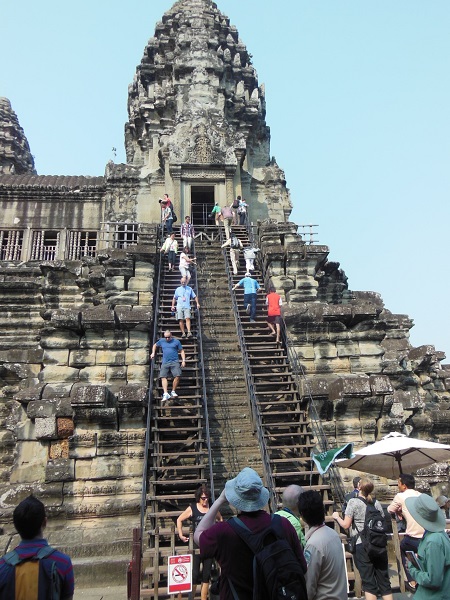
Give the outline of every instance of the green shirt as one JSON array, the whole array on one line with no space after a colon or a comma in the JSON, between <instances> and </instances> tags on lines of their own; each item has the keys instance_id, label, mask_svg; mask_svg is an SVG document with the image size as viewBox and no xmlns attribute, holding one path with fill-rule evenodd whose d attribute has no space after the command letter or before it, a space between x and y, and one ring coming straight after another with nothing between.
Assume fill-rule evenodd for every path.
<instances>
[{"instance_id":1,"label":"green shirt","mask_svg":"<svg viewBox=\"0 0 450 600\"><path fill-rule=\"evenodd\" d=\"M414 600L450 600L450 540L445 532L440 532L434 533L426 531L419 545L417 554L422 570L416 568L409 564L409 570L411 575L419 586L414 596Z\"/></svg>"},{"instance_id":2,"label":"green shirt","mask_svg":"<svg viewBox=\"0 0 450 600\"><path fill-rule=\"evenodd\" d=\"M305 537L302 528L300 520L297 516L287 509L282 509L274 513L286 518L290 521L297 533L299 540L303 548L305 545Z\"/></svg>"}]
</instances>

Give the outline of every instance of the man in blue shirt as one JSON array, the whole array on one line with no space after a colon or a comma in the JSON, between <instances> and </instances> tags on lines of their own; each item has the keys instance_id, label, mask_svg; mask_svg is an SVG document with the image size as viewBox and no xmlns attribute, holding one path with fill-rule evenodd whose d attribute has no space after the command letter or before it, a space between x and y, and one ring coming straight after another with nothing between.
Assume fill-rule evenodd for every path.
<instances>
[{"instance_id":1,"label":"man in blue shirt","mask_svg":"<svg viewBox=\"0 0 450 600\"><path fill-rule=\"evenodd\" d=\"M199 300L192 288L187 285L187 277L182 277L180 281L181 285L175 290L171 308L172 312L175 311L175 302L176 304L177 319L179 320L180 329L182 333L182 338L188 337L188 338L192 337L191 326L191 299L195 300L198 310L200 307ZM187 334L186 334L184 321L186 321Z\"/></svg>"},{"instance_id":2,"label":"man in blue shirt","mask_svg":"<svg viewBox=\"0 0 450 600\"><path fill-rule=\"evenodd\" d=\"M165 330L163 338L159 339L153 346L150 358L154 359L158 347L162 349L163 356L160 370L160 374L163 391L162 402L178 396L176 392L182 371L180 367L178 352L180 352L182 360L181 367L185 367L185 353L179 340L173 337L170 330ZM170 373L173 378L173 388L170 394L168 392L168 377Z\"/></svg>"},{"instance_id":3,"label":"man in blue shirt","mask_svg":"<svg viewBox=\"0 0 450 600\"><path fill-rule=\"evenodd\" d=\"M244 305L246 308L246 312L250 314L250 322L255 322L256 313L256 309L257 291L261 288L258 282L252 278L250 272L247 272L244 278L239 281L238 283L233 286L232 290L236 290L240 286L244 286Z\"/></svg>"}]
</instances>

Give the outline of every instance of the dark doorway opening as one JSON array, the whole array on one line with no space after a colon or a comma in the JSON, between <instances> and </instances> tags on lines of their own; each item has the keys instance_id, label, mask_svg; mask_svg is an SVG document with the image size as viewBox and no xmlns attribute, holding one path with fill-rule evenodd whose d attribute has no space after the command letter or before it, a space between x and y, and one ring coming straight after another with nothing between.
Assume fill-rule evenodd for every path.
<instances>
[{"instance_id":1,"label":"dark doorway opening","mask_svg":"<svg viewBox=\"0 0 450 600\"><path fill-rule=\"evenodd\" d=\"M214 186L191 186L191 221L194 226L213 224L213 220L208 219L208 215L214 206L215 201L214 190Z\"/></svg>"}]
</instances>

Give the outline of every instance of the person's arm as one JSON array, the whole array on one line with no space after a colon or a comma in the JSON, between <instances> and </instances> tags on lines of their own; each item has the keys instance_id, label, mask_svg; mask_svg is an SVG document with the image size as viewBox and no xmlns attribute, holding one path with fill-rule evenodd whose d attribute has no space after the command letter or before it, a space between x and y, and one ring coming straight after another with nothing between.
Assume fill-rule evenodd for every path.
<instances>
[{"instance_id":1,"label":"person's arm","mask_svg":"<svg viewBox=\"0 0 450 600\"><path fill-rule=\"evenodd\" d=\"M232 287L232 291L236 290L238 286L239 287L241 285L241 281L237 283Z\"/></svg>"},{"instance_id":2,"label":"person's arm","mask_svg":"<svg viewBox=\"0 0 450 600\"><path fill-rule=\"evenodd\" d=\"M220 507L227 501L225 494L225 490L223 490L221 494L213 504L208 512L207 512L198 525L194 534L194 541L198 546L202 532L210 528L216 522L216 517L219 512Z\"/></svg>"},{"instance_id":3,"label":"person's arm","mask_svg":"<svg viewBox=\"0 0 450 600\"><path fill-rule=\"evenodd\" d=\"M156 351L157 347L157 343L155 343L152 348L152 352L150 356L150 357L152 360L155 356Z\"/></svg>"},{"instance_id":4,"label":"person's arm","mask_svg":"<svg viewBox=\"0 0 450 600\"><path fill-rule=\"evenodd\" d=\"M200 305L197 294L195 297L195 299L194 297L196 303L197 309L200 309Z\"/></svg>"},{"instance_id":5,"label":"person's arm","mask_svg":"<svg viewBox=\"0 0 450 600\"><path fill-rule=\"evenodd\" d=\"M184 510L178 517L176 522L178 534L180 539L184 542L188 542L189 538L185 536L184 535L182 529L182 525L184 521L192 517L192 509L190 505L189 507Z\"/></svg>"},{"instance_id":6,"label":"person's arm","mask_svg":"<svg viewBox=\"0 0 450 600\"><path fill-rule=\"evenodd\" d=\"M181 356L182 360L182 367L186 366L185 365L185 352L183 348L180 351Z\"/></svg>"},{"instance_id":7,"label":"person's arm","mask_svg":"<svg viewBox=\"0 0 450 600\"><path fill-rule=\"evenodd\" d=\"M175 306L177 299L177 297L175 293L174 296L172 300L171 309L173 311L175 310Z\"/></svg>"},{"instance_id":8,"label":"person's arm","mask_svg":"<svg viewBox=\"0 0 450 600\"><path fill-rule=\"evenodd\" d=\"M352 523L353 519L350 515L345 515L344 520L340 517L338 512L333 512L332 517L341 527L345 529L349 529Z\"/></svg>"},{"instance_id":9,"label":"person's arm","mask_svg":"<svg viewBox=\"0 0 450 600\"><path fill-rule=\"evenodd\" d=\"M389 513L400 516L402 513L402 505L399 499L397 494L393 499L391 503L388 505L387 510Z\"/></svg>"}]
</instances>

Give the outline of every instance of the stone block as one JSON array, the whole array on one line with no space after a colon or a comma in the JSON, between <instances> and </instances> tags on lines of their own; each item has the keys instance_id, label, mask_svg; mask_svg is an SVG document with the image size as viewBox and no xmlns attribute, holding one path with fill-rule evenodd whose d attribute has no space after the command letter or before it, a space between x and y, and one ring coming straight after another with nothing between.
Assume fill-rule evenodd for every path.
<instances>
[{"instance_id":1,"label":"stone block","mask_svg":"<svg viewBox=\"0 0 450 600\"><path fill-rule=\"evenodd\" d=\"M88 366L94 366L96 363L96 350L84 349L78 349L76 350L71 350L69 357L69 366L74 367L80 368Z\"/></svg>"},{"instance_id":2,"label":"stone block","mask_svg":"<svg viewBox=\"0 0 450 600\"><path fill-rule=\"evenodd\" d=\"M106 372L105 377L107 383L115 382L119 381L125 384L127 380L127 373L128 367L124 366L106 366Z\"/></svg>"},{"instance_id":3,"label":"stone block","mask_svg":"<svg viewBox=\"0 0 450 600\"><path fill-rule=\"evenodd\" d=\"M56 439L57 435L56 418L52 417L48 418L35 418L35 431L36 439L41 439L45 440Z\"/></svg>"},{"instance_id":4,"label":"stone block","mask_svg":"<svg viewBox=\"0 0 450 600\"><path fill-rule=\"evenodd\" d=\"M97 456L117 455L126 455L128 451L128 437L126 432L107 432L103 431L99 432L97 445L98 447Z\"/></svg>"},{"instance_id":5,"label":"stone block","mask_svg":"<svg viewBox=\"0 0 450 600\"><path fill-rule=\"evenodd\" d=\"M80 337L77 333L70 331L56 331L56 332L49 334L44 335L41 337L40 344L44 349L75 349L79 347L80 343Z\"/></svg>"},{"instance_id":6,"label":"stone block","mask_svg":"<svg viewBox=\"0 0 450 600\"><path fill-rule=\"evenodd\" d=\"M121 405L130 404L135 404L141 406L146 404L148 392L148 388L144 386L128 385L121 388L118 393L117 396L118 403Z\"/></svg>"},{"instance_id":7,"label":"stone block","mask_svg":"<svg viewBox=\"0 0 450 600\"><path fill-rule=\"evenodd\" d=\"M0 363L7 362L33 363L38 364L43 362L44 351L41 349L9 349L7 350L0 350Z\"/></svg>"},{"instance_id":8,"label":"stone block","mask_svg":"<svg viewBox=\"0 0 450 600\"><path fill-rule=\"evenodd\" d=\"M333 358L337 357L337 349L335 345L327 343L321 344L314 344L314 351L316 359L327 358Z\"/></svg>"},{"instance_id":9,"label":"stone block","mask_svg":"<svg viewBox=\"0 0 450 600\"><path fill-rule=\"evenodd\" d=\"M97 432L87 431L80 433L76 432L68 441L69 447L69 458L91 458L96 456L97 450L97 438L98 434Z\"/></svg>"},{"instance_id":10,"label":"stone block","mask_svg":"<svg viewBox=\"0 0 450 600\"><path fill-rule=\"evenodd\" d=\"M341 358L343 357L358 356L360 352L359 349L358 344L351 341L336 341L337 356Z\"/></svg>"},{"instance_id":11,"label":"stone block","mask_svg":"<svg viewBox=\"0 0 450 600\"><path fill-rule=\"evenodd\" d=\"M45 471L47 462L48 452L47 446L38 441L25 441L16 447L18 453L10 477L10 484L21 484L35 482L42 482L45 478Z\"/></svg>"},{"instance_id":12,"label":"stone block","mask_svg":"<svg viewBox=\"0 0 450 600\"><path fill-rule=\"evenodd\" d=\"M99 385L76 385L72 391L71 400L72 406L77 405L89 407L106 407L108 402L109 395L106 387Z\"/></svg>"},{"instance_id":13,"label":"stone block","mask_svg":"<svg viewBox=\"0 0 450 600\"><path fill-rule=\"evenodd\" d=\"M143 406L127 404L119 405L117 410L118 412L118 417L121 430L138 427L144 425L145 412Z\"/></svg>"},{"instance_id":14,"label":"stone block","mask_svg":"<svg viewBox=\"0 0 450 600\"><path fill-rule=\"evenodd\" d=\"M57 434L59 439L63 439L68 438L73 435L74 431L74 423L72 418L57 418L56 422L57 426Z\"/></svg>"},{"instance_id":15,"label":"stone block","mask_svg":"<svg viewBox=\"0 0 450 600\"><path fill-rule=\"evenodd\" d=\"M136 277L151 279L153 279L155 272L155 268L153 264L148 262L139 261L137 260L134 267L134 272Z\"/></svg>"},{"instance_id":16,"label":"stone block","mask_svg":"<svg viewBox=\"0 0 450 600\"><path fill-rule=\"evenodd\" d=\"M50 442L49 457L51 460L58 459L69 459L69 441L70 440L66 439L59 440Z\"/></svg>"},{"instance_id":17,"label":"stone block","mask_svg":"<svg viewBox=\"0 0 450 600\"><path fill-rule=\"evenodd\" d=\"M118 429L118 419L117 410L114 408L88 408L78 405L74 407L75 414L74 419L77 428L82 424L84 428L94 427L95 429L102 428L109 428Z\"/></svg>"},{"instance_id":18,"label":"stone block","mask_svg":"<svg viewBox=\"0 0 450 600\"><path fill-rule=\"evenodd\" d=\"M48 383L44 386L42 394L42 399L57 398L68 398L74 385L77 383L71 382L67 383Z\"/></svg>"},{"instance_id":19,"label":"stone block","mask_svg":"<svg viewBox=\"0 0 450 600\"><path fill-rule=\"evenodd\" d=\"M131 365L127 367L127 376L129 383L144 383L148 381L149 375L149 366Z\"/></svg>"},{"instance_id":20,"label":"stone block","mask_svg":"<svg viewBox=\"0 0 450 600\"><path fill-rule=\"evenodd\" d=\"M374 357L361 356L359 357L350 357L351 373L364 373L368 374L382 372L381 357L373 356Z\"/></svg>"},{"instance_id":21,"label":"stone block","mask_svg":"<svg viewBox=\"0 0 450 600\"><path fill-rule=\"evenodd\" d=\"M38 401L31 401L27 406L27 416L31 419L56 417L56 400L40 400Z\"/></svg>"},{"instance_id":22,"label":"stone block","mask_svg":"<svg viewBox=\"0 0 450 600\"><path fill-rule=\"evenodd\" d=\"M80 345L81 348L99 349L124 350L128 347L128 336L127 332L117 331L107 331L103 332L87 331L85 336L81 338Z\"/></svg>"},{"instance_id":23,"label":"stone block","mask_svg":"<svg viewBox=\"0 0 450 600\"><path fill-rule=\"evenodd\" d=\"M145 292L151 292L153 288L153 281L147 278L143 277L131 277L128 283L128 291Z\"/></svg>"},{"instance_id":24,"label":"stone block","mask_svg":"<svg viewBox=\"0 0 450 600\"><path fill-rule=\"evenodd\" d=\"M45 478L46 482L73 481L75 478L75 460L60 458L61 459L50 460L47 464L45 472Z\"/></svg>"},{"instance_id":25,"label":"stone block","mask_svg":"<svg viewBox=\"0 0 450 600\"><path fill-rule=\"evenodd\" d=\"M301 359L314 360L315 356L315 353L314 348L312 344L307 344L309 345L300 345L295 347L296 352L299 358Z\"/></svg>"},{"instance_id":26,"label":"stone block","mask_svg":"<svg viewBox=\"0 0 450 600\"><path fill-rule=\"evenodd\" d=\"M369 396L371 392L369 377L363 375L355 376L340 377L329 386L329 394L330 400L336 400L347 397L360 397Z\"/></svg>"},{"instance_id":27,"label":"stone block","mask_svg":"<svg viewBox=\"0 0 450 600\"><path fill-rule=\"evenodd\" d=\"M10 448L14 448L16 441L14 436L12 432L8 430L2 430L4 431L0 431L0 450L9 450Z\"/></svg>"},{"instance_id":28,"label":"stone block","mask_svg":"<svg viewBox=\"0 0 450 600\"><path fill-rule=\"evenodd\" d=\"M94 480L105 479L115 479L120 477L122 472L121 457L119 456L101 456L103 457L90 459L75 459L75 471L76 479Z\"/></svg>"},{"instance_id":29,"label":"stone block","mask_svg":"<svg viewBox=\"0 0 450 600\"><path fill-rule=\"evenodd\" d=\"M143 306L147 306L151 307L153 304L153 294L151 293L143 292L139 292L138 295L139 305Z\"/></svg>"},{"instance_id":30,"label":"stone block","mask_svg":"<svg viewBox=\"0 0 450 600\"><path fill-rule=\"evenodd\" d=\"M107 291L114 290L124 290L125 288L125 278L122 276L107 276L105 280L105 288Z\"/></svg>"},{"instance_id":31,"label":"stone block","mask_svg":"<svg viewBox=\"0 0 450 600\"><path fill-rule=\"evenodd\" d=\"M394 402L399 403L403 406L404 409L410 410L414 410L419 408L423 408L425 405L416 389L412 389L408 390L396 390L393 395L394 399Z\"/></svg>"},{"instance_id":32,"label":"stone block","mask_svg":"<svg viewBox=\"0 0 450 600\"><path fill-rule=\"evenodd\" d=\"M37 385L32 387L26 388L17 393L14 397L15 400L25 405L32 401L40 400L41 398L44 387L41 383L41 385Z\"/></svg>"},{"instance_id":33,"label":"stone block","mask_svg":"<svg viewBox=\"0 0 450 600\"><path fill-rule=\"evenodd\" d=\"M44 365L68 365L69 354L69 350L65 349L48 349L44 351Z\"/></svg>"},{"instance_id":34,"label":"stone block","mask_svg":"<svg viewBox=\"0 0 450 600\"><path fill-rule=\"evenodd\" d=\"M60 309L52 310L50 316L50 321L51 325L57 329L67 329L78 330L81 328L80 311L76 309L66 308Z\"/></svg>"},{"instance_id":35,"label":"stone block","mask_svg":"<svg viewBox=\"0 0 450 600\"><path fill-rule=\"evenodd\" d=\"M36 441L35 426L35 422L29 419L25 419L16 425L15 432L18 442L29 441Z\"/></svg>"},{"instance_id":36,"label":"stone block","mask_svg":"<svg viewBox=\"0 0 450 600\"><path fill-rule=\"evenodd\" d=\"M149 356L150 354L149 349L144 349L127 349L125 353L125 365L149 365Z\"/></svg>"},{"instance_id":37,"label":"stone block","mask_svg":"<svg viewBox=\"0 0 450 600\"><path fill-rule=\"evenodd\" d=\"M130 331L129 334L129 340L128 347L131 349L142 349L150 347L150 336L148 332Z\"/></svg>"},{"instance_id":38,"label":"stone block","mask_svg":"<svg viewBox=\"0 0 450 600\"><path fill-rule=\"evenodd\" d=\"M81 317L83 326L85 330L98 329L101 331L105 330L113 330L116 324L114 311L103 305L91 307L84 310Z\"/></svg>"},{"instance_id":39,"label":"stone block","mask_svg":"<svg viewBox=\"0 0 450 600\"><path fill-rule=\"evenodd\" d=\"M91 367L86 367L80 370L80 381L84 383L85 382L89 382L93 384L99 384L106 383L106 374L107 366L93 366Z\"/></svg>"},{"instance_id":40,"label":"stone block","mask_svg":"<svg viewBox=\"0 0 450 600\"><path fill-rule=\"evenodd\" d=\"M370 387L373 395L382 395L389 394L393 393L393 388L390 380L387 376L379 375L371 375L369 378Z\"/></svg>"},{"instance_id":41,"label":"stone block","mask_svg":"<svg viewBox=\"0 0 450 600\"><path fill-rule=\"evenodd\" d=\"M102 365L121 366L125 364L125 351L113 350L96 350L96 365Z\"/></svg>"},{"instance_id":42,"label":"stone block","mask_svg":"<svg viewBox=\"0 0 450 600\"><path fill-rule=\"evenodd\" d=\"M135 306L131 307L127 306L116 306L116 313L119 321L122 327L128 327L133 328L140 325L146 326L148 328L153 319L153 311L151 307L141 306ZM139 297L141 298L141 293Z\"/></svg>"},{"instance_id":43,"label":"stone block","mask_svg":"<svg viewBox=\"0 0 450 600\"><path fill-rule=\"evenodd\" d=\"M10 373L14 377L21 379L25 379L36 378L39 374L41 370L41 364L14 363L6 362L2 364L2 369L4 373L4 377L8 378Z\"/></svg>"},{"instance_id":44,"label":"stone block","mask_svg":"<svg viewBox=\"0 0 450 600\"><path fill-rule=\"evenodd\" d=\"M359 345L360 354L364 356L380 356L384 355L385 351L378 343L372 342L366 342L360 341L358 345Z\"/></svg>"},{"instance_id":45,"label":"stone block","mask_svg":"<svg viewBox=\"0 0 450 600\"><path fill-rule=\"evenodd\" d=\"M72 367L55 365L49 365L42 370L39 375L39 381L46 383L59 383L74 382L79 379L79 370Z\"/></svg>"}]
</instances>

